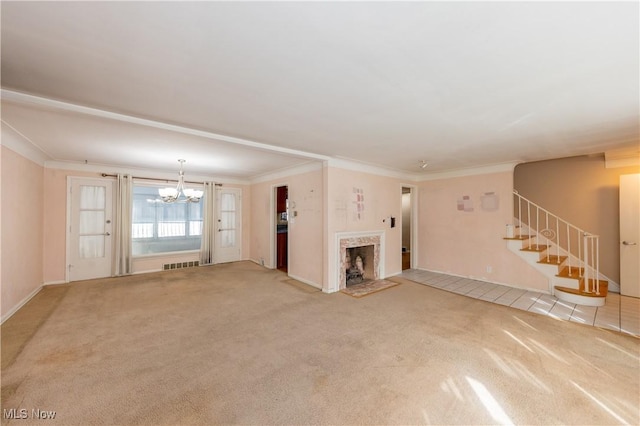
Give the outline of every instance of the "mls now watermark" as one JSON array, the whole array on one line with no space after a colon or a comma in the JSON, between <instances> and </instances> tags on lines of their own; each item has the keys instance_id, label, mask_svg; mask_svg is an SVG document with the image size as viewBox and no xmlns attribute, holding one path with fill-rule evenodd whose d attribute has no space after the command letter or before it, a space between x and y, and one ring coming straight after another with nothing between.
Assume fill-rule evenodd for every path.
<instances>
[{"instance_id":1,"label":"mls now watermark","mask_svg":"<svg viewBox=\"0 0 640 426\"><path fill-rule=\"evenodd\" d=\"M51 419L55 419L56 415L56 411L43 410L36 408L29 410L22 408L13 408L9 409L3 409L3 418L6 419L40 419L44 420Z\"/></svg>"}]
</instances>

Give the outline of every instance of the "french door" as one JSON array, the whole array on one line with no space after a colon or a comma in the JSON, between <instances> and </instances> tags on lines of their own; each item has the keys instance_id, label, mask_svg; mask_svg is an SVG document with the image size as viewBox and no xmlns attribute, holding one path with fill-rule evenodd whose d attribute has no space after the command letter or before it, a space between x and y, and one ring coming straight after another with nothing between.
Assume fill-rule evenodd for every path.
<instances>
[{"instance_id":1,"label":"french door","mask_svg":"<svg viewBox=\"0 0 640 426\"><path fill-rule=\"evenodd\" d=\"M215 249L214 253L215 263L221 263L242 260L242 242L241 189L233 188L219 188L216 192L216 220Z\"/></svg>"},{"instance_id":2,"label":"french door","mask_svg":"<svg viewBox=\"0 0 640 426\"><path fill-rule=\"evenodd\" d=\"M79 178L70 178L68 184L69 189L67 254L68 281L74 281L107 277L111 275L112 255L112 226L113 184L111 180Z\"/></svg>"}]
</instances>

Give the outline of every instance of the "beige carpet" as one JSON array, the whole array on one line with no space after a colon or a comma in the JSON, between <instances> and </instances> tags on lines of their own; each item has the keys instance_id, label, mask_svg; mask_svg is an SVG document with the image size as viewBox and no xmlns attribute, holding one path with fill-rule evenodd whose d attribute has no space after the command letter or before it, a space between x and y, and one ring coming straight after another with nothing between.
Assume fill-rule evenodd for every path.
<instances>
[{"instance_id":1,"label":"beige carpet","mask_svg":"<svg viewBox=\"0 0 640 426\"><path fill-rule=\"evenodd\" d=\"M8 365L2 368L2 409L56 411L55 420L2 420L2 424L46 424L77 425L104 424L285 424L289 425L324 424L640 424L640 341L636 338L475 300L403 280L402 285L360 299L304 290L282 273L247 262L71 284ZM10 330L20 328L36 305L29 303L21 312L21 322L9 320L2 327L2 344L24 335ZM47 292L36 301L47 305Z\"/></svg>"}]
</instances>

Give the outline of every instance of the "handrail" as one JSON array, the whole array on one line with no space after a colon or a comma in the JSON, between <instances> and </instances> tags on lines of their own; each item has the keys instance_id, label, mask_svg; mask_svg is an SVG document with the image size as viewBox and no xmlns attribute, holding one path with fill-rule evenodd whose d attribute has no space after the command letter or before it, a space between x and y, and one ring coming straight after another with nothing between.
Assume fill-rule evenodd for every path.
<instances>
[{"instance_id":1,"label":"handrail","mask_svg":"<svg viewBox=\"0 0 640 426\"><path fill-rule=\"evenodd\" d=\"M566 251L569 276L573 276L573 268L577 269L578 277L584 278L586 292L594 292L599 295L599 236L589 233L554 214L528 199L520 195L516 189L512 192L517 200L518 224L521 228L525 223L530 232L535 231L536 245L540 245L540 235L544 238L545 245L549 246L550 241L555 244L555 259L557 264L562 263L560 249ZM551 255L550 250L546 250L546 261L550 262ZM544 229L540 229L540 215L543 216ZM572 239L575 243L574 249L578 255L572 254ZM574 268L573 261L574 257L578 263ZM535 211L535 217L532 216L532 207ZM527 204L523 212L523 203ZM526 211L526 223L523 215ZM592 280L595 285L591 285ZM562 234L564 231L564 239Z\"/></svg>"}]
</instances>

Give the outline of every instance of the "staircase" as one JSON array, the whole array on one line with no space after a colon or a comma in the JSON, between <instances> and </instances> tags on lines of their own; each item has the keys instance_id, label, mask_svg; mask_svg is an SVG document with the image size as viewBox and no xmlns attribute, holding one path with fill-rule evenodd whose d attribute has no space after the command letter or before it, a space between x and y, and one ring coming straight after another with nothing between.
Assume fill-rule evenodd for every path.
<instances>
[{"instance_id":1,"label":"staircase","mask_svg":"<svg viewBox=\"0 0 640 426\"><path fill-rule=\"evenodd\" d=\"M515 225L507 225L507 237L503 238L507 241L508 248L546 276L549 280L549 292L561 300L571 303L589 306L604 306L608 289L608 281L601 276L599 269L598 237L574 226L518 194L514 190L514 205L516 209Z\"/></svg>"}]
</instances>

